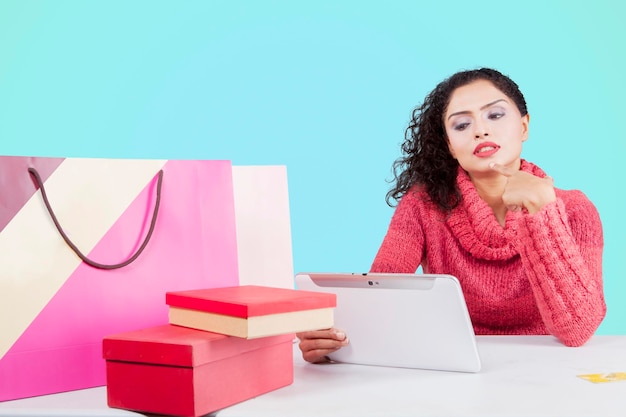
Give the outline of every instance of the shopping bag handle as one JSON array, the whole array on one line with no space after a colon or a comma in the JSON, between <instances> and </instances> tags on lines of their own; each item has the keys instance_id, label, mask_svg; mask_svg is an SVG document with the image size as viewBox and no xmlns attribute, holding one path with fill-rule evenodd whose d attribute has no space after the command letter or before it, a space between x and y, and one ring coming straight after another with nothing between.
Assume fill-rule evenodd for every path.
<instances>
[{"instance_id":1,"label":"shopping bag handle","mask_svg":"<svg viewBox=\"0 0 626 417\"><path fill-rule=\"evenodd\" d=\"M156 190L156 199L152 217L147 235L145 237L143 242L134 255L125 261L117 264L102 264L94 261L86 257L69 238L61 226L51 206L45 190L43 182L38 172L35 168L29 167L28 171L34 178L40 190L45 205L58 231L66 243L80 258L85 263L95 268L108 270L117 269L127 266L138 258L147 245L153 233L160 205L163 171L159 170Z\"/></svg>"}]
</instances>

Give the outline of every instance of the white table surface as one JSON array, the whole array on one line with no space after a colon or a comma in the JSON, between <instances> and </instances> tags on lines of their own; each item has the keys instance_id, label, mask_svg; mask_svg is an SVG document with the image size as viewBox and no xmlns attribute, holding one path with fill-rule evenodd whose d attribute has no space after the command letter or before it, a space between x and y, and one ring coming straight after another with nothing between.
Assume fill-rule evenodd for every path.
<instances>
[{"instance_id":1,"label":"white table surface","mask_svg":"<svg viewBox=\"0 0 626 417\"><path fill-rule=\"evenodd\" d=\"M230 407L215 413L218 417L345 416L493 417L626 417L626 381L592 383L576 376L581 374L626 372L626 336L596 336L583 347L575 348L565 347L549 336L478 336L478 343L483 365L481 372L476 374L336 364L314 365L303 362L295 345L294 384ZM141 414L107 408L106 403L106 389L102 387L91 389L0 403L0 416L77 416L96 417L137 416Z\"/></svg>"}]
</instances>

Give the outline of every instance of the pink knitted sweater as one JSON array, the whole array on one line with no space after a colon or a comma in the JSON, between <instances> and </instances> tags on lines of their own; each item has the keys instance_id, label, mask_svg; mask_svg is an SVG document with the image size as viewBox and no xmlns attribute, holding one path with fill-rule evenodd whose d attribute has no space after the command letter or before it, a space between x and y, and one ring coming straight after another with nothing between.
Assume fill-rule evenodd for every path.
<instances>
[{"instance_id":1,"label":"pink knitted sweater","mask_svg":"<svg viewBox=\"0 0 626 417\"><path fill-rule=\"evenodd\" d=\"M421 263L424 273L444 273L456 276L461 283L476 334L552 334L568 346L581 346L593 335L606 313L602 282L602 259L603 241L602 226L597 210L582 192L556 189L557 200L547 205L533 215L523 212L507 212L504 228L497 221L491 209L480 197L466 172L460 168L456 179L464 200L448 216L428 202L425 192L412 190L401 199L391 220L389 228L371 268L372 272L414 273ZM522 160L521 169L540 177L546 175L539 167Z\"/></svg>"}]
</instances>

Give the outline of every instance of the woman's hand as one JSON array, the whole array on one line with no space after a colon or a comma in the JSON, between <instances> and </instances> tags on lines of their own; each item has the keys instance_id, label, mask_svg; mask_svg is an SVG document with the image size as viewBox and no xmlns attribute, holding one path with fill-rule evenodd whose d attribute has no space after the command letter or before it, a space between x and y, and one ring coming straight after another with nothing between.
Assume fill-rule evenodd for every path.
<instances>
[{"instance_id":1,"label":"woman's hand","mask_svg":"<svg viewBox=\"0 0 626 417\"><path fill-rule=\"evenodd\" d=\"M324 330L310 331L297 333L296 335L300 340L299 347L302 352L303 359L312 363L318 363L328 361L327 355L338 350L342 347L347 345L349 341L346 335L342 330L333 328Z\"/></svg>"},{"instance_id":2,"label":"woman's hand","mask_svg":"<svg viewBox=\"0 0 626 417\"><path fill-rule=\"evenodd\" d=\"M503 202L509 211L520 211L525 208L529 214L533 214L540 210L543 206L556 200L556 196L552 177L540 178L529 173L519 170L514 170L496 163L491 163L491 168L507 178L507 180L502 198Z\"/></svg>"}]
</instances>

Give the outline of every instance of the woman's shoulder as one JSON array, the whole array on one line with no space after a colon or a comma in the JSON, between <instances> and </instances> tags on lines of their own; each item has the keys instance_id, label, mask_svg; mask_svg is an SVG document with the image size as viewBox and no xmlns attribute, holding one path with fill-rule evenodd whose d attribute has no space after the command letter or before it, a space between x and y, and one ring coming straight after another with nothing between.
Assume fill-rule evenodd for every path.
<instances>
[{"instance_id":1,"label":"woman's shoulder","mask_svg":"<svg viewBox=\"0 0 626 417\"><path fill-rule=\"evenodd\" d=\"M566 190L555 188L555 192L558 199L562 201L569 216L587 216L589 215L598 216L598 211L593 202L589 199L585 193L580 190L575 189L571 190Z\"/></svg>"},{"instance_id":2,"label":"woman's shoulder","mask_svg":"<svg viewBox=\"0 0 626 417\"><path fill-rule=\"evenodd\" d=\"M567 205L575 205L579 204L588 205L594 205L591 201L586 195L585 193L580 190L575 189L571 190L566 190L555 187L555 192L558 198L560 198Z\"/></svg>"},{"instance_id":3,"label":"woman's shoulder","mask_svg":"<svg viewBox=\"0 0 626 417\"><path fill-rule=\"evenodd\" d=\"M439 218L441 213L438 207L432 201L423 186L418 185L414 185L399 199L396 209L396 213L408 214L417 218L433 218L433 216Z\"/></svg>"},{"instance_id":4,"label":"woman's shoulder","mask_svg":"<svg viewBox=\"0 0 626 417\"><path fill-rule=\"evenodd\" d=\"M398 205L422 206L427 205L430 201L428 194L425 189L422 185L416 184L411 187L398 201Z\"/></svg>"}]
</instances>

